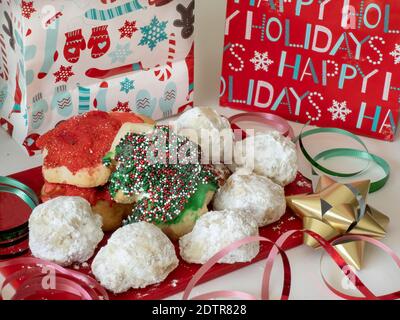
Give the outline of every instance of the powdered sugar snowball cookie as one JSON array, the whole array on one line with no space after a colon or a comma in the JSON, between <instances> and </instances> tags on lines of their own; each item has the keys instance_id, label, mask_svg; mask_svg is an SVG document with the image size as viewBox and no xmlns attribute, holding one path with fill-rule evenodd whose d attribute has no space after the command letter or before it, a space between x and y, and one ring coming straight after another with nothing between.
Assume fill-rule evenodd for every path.
<instances>
[{"instance_id":1,"label":"powdered sugar snowball cookie","mask_svg":"<svg viewBox=\"0 0 400 320\"><path fill-rule=\"evenodd\" d=\"M204 264L214 255L223 249L236 241L241 240L250 236L258 236L259 234L257 222L254 218L240 211L226 210L221 211L215 211L209 212L198 219L192 232L181 238L179 242L180 248L180 255L185 261L191 263ZM260 247L258 242L254 242L240 247L227 255L218 262L230 264L241 262L248 262L255 258L259 252Z\"/></svg>"},{"instance_id":2,"label":"powdered sugar snowball cookie","mask_svg":"<svg viewBox=\"0 0 400 320\"><path fill-rule=\"evenodd\" d=\"M74 263L83 263L92 257L97 246L104 236L102 229L102 220L99 215L93 214L89 202L82 198L78 197L58 197L36 207L31 214L29 221L29 245L33 256L54 262L63 266L68 266Z\"/></svg>"},{"instance_id":3,"label":"powdered sugar snowball cookie","mask_svg":"<svg viewBox=\"0 0 400 320\"><path fill-rule=\"evenodd\" d=\"M175 249L172 243L164 233L160 229L153 225L146 222L140 222L128 225L117 230L108 241L107 245L102 248L96 256L92 264L92 271L95 276L105 288L116 294L125 292L130 289L144 288L150 285L159 283L165 280L168 275L177 267L179 262L176 256Z\"/></svg>"},{"instance_id":4,"label":"powdered sugar snowball cookie","mask_svg":"<svg viewBox=\"0 0 400 320\"><path fill-rule=\"evenodd\" d=\"M298 172L296 145L289 139L285 137L278 132L274 131L264 133L259 133L254 136L249 137L242 141L236 142L234 149L234 160L237 167L244 167L252 169L257 174L268 177L280 185L285 186L294 181Z\"/></svg>"},{"instance_id":5,"label":"powdered sugar snowball cookie","mask_svg":"<svg viewBox=\"0 0 400 320\"><path fill-rule=\"evenodd\" d=\"M229 121L212 108L208 107L196 107L185 112L174 122L173 127L178 134L185 136L201 146L202 152L206 159L215 163L223 162L224 158L224 152L231 160L233 148L233 133Z\"/></svg>"},{"instance_id":6,"label":"powdered sugar snowball cookie","mask_svg":"<svg viewBox=\"0 0 400 320\"><path fill-rule=\"evenodd\" d=\"M228 180L226 184L219 189L214 198L213 203L214 210L241 210L252 216L257 221L259 228L278 221L284 214L286 210L286 204L284 190L281 186L275 183L268 178L254 174L247 174L240 171L233 174Z\"/></svg>"}]
</instances>

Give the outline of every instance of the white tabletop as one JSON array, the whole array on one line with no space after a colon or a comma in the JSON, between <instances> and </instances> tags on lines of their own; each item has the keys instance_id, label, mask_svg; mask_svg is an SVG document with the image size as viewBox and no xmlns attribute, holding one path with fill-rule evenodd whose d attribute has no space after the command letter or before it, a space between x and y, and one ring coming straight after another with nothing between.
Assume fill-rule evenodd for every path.
<instances>
[{"instance_id":1,"label":"white tabletop","mask_svg":"<svg viewBox=\"0 0 400 320\"><path fill-rule=\"evenodd\" d=\"M225 1L203 0L197 2L196 59L196 105L218 105L218 97L219 75L221 68L221 52L223 38ZM392 171L391 178L385 188L378 192L369 196L368 203L388 215L391 219L387 237L383 242L388 245L400 256L400 212L398 200L400 187L400 139L392 143L363 138L370 151L384 158L390 163ZM292 284L291 299L337 299L325 286L320 275L320 265L321 251L302 246L295 249L290 250L288 254L292 269ZM365 266L359 275L377 295L400 289L400 276L399 271L392 261L378 250L368 246L366 251ZM241 290L260 297L263 261L255 264L197 287L193 294L197 294L217 290ZM29 158L20 147L0 129L0 175L6 175L41 165L41 156ZM321 136L317 141L310 138L309 147L312 152L322 151L321 147L325 148L343 146L348 146L346 138L331 139L327 136ZM271 290L272 297L277 298L281 289L282 279L282 271L280 261L274 269ZM333 283L339 287L348 287L338 271L331 266L324 263L324 269ZM344 169L361 164L348 161L341 161L333 164L337 169ZM303 173L308 175L310 169L300 155L300 166ZM225 108L218 108L222 114L229 115L238 112ZM372 179L382 174L377 170L373 170L369 173ZM292 123L296 133L301 129L301 125ZM180 299L182 295L178 294L171 299Z\"/></svg>"},{"instance_id":2,"label":"white tabletop","mask_svg":"<svg viewBox=\"0 0 400 320\"><path fill-rule=\"evenodd\" d=\"M383 242L388 245L400 255L400 221L399 206L396 200L400 189L400 139L393 143L389 143L365 138L364 140L371 151L385 158L390 164L393 172L388 184L380 191L369 196L369 204L387 214L391 219L387 237ZM291 299L332 299L336 298L325 286L320 275L320 265L321 251L302 246L289 251L288 255L291 263L293 281ZM400 279L399 272L389 258L374 248L368 247L366 251L365 267L359 274L372 289L377 293L383 294L400 288ZM197 294L217 290L240 290L259 296L263 266L263 261L202 285L195 289L193 294ZM0 175L6 175L41 165L41 156L29 158L22 149L14 141L10 139L4 131L0 131ZM310 139L309 145L312 152L317 152L322 145L326 148L334 147L348 142L345 138L339 138L333 142L327 136L318 138L318 143L314 140ZM279 260L277 266L274 270L271 288L272 297L278 297L281 287L283 271ZM326 271L333 283L340 287L344 281L339 272L328 264ZM309 168L299 151L300 161L300 169L305 175L309 175ZM226 108L218 108L222 114L231 115L237 112ZM335 164L335 168L347 169L346 160ZM300 124L291 123L297 134L301 128ZM377 170L372 170L371 175L373 177L382 174ZM181 299L181 293L172 297L172 299Z\"/></svg>"}]
</instances>

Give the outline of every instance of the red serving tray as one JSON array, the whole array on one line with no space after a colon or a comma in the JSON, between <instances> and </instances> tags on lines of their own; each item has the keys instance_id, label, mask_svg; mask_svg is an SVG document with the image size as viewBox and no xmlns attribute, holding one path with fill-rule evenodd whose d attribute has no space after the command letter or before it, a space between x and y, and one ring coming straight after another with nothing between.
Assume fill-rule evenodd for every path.
<instances>
[{"instance_id":1,"label":"red serving tray","mask_svg":"<svg viewBox=\"0 0 400 320\"><path fill-rule=\"evenodd\" d=\"M180 259L180 264L168 277L163 283L138 290L131 290L123 294L117 295L110 294L110 299L115 300L137 300L141 299L150 300L162 299L173 295L183 291L189 282L201 266L187 263ZM283 233L289 230L298 230L302 228L302 222L288 209L286 213L281 220L276 223L260 229L260 235L274 241ZM225 264L220 264L216 265L202 278L201 283L209 281L262 260L268 255L271 245L262 242L259 255L249 263L239 263L231 265ZM12 175L11 177L29 186L39 195L44 182L41 171L41 166L33 169ZM285 188L286 195L291 195L312 192L311 183L298 172L296 180L291 184ZM292 238L286 242L284 249L288 250L302 244L302 235ZM80 267L79 271L91 275L90 267L86 268ZM57 295L56 299L72 299L73 297ZM23 204L19 201L15 208L15 212L18 212L18 205L22 209ZM107 234L100 247L104 245L109 237ZM175 245L179 258L179 249L177 244Z\"/></svg>"}]
</instances>

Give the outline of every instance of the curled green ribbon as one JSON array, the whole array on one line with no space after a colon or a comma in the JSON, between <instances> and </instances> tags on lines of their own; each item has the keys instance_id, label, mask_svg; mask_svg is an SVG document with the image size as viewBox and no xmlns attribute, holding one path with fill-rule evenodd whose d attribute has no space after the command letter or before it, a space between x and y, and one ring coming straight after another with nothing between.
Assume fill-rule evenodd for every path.
<instances>
[{"instance_id":1,"label":"curled green ribbon","mask_svg":"<svg viewBox=\"0 0 400 320\"><path fill-rule=\"evenodd\" d=\"M354 177L366 172L369 168L372 161L384 170L385 176L381 179L371 183L369 192L373 193L381 189L388 181L390 174L390 165L382 158L369 152L367 147L361 138L350 132L349 131L337 128L317 128L301 132L297 139L301 150L306 159L310 162L313 167L329 175L337 177ZM310 136L321 133L331 133L343 135L351 138L356 141L362 146L363 150L360 150L348 148L340 148L330 149L322 152L313 157L309 154L304 145L303 139ZM317 161L336 157L351 157L366 160L368 160L367 166L363 169L358 171L347 173L339 172L331 170L322 165Z\"/></svg>"},{"instance_id":2,"label":"curled green ribbon","mask_svg":"<svg viewBox=\"0 0 400 320\"><path fill-rule=\"evenodd\" d=\"M32 210L39 204L39 200L37 196L33 190L24 184L14 179L7 177L0 177L0 193L5 193L14 194L27 204ZM0 248L10 248L17 245L26 240L27 240L29 231L28 226L28 221L26 221L20 225L7 230L0 230ZM0 255L0 259L8 259L25 253L28 248L24 249L26 250L21 250L13 254Z\"/></svg>"}]
</instances>

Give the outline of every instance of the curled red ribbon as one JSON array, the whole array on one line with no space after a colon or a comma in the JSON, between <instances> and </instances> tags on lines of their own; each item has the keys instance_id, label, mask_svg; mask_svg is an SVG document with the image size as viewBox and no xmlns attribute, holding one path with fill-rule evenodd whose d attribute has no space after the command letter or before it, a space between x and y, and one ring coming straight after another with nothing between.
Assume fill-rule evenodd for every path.
<instances>
[{"instance_id":1,"label":"curled red ribbon","mask_svg":"<svg viewBox=\"0 0 400 320\"><path fill-rule=\"evenodd\" d=\"M393 300L400 299L400 291L394 292L380 296L375 295L361 280L353 271L335 249L333 244L341 243L350 240L355 241L359 240L366 241L380 248L390 255L400 269L400 259L394 251L379 241L375 239L363 236L353 235L344 236L335 240L332 244L316 233L308 230L293 230L285 233L275 242L263 237L249 237L242 240L236 241L213 256L207 263L203 265L193 277L186 288L183 296L183 300L188 300L192 290L207 271L222 258L231 252L243 245L255 242L267 242L273 245L266 259L266 263L263 275L261 294L262 300L269 300L269 292L271 273L276 257L280 253L283 262L284 274L284 283L280 300L288 300L290 295L291 283L291 270L289 260L285 252L282 248L283 244L290 238L300 233L307 233L319 242L321 246L329 255L347 278L351 281L363 297L359 297L348 295L336 289L328 282L326 278L322 275L323 280L329 289L335 294L343 299L352 300ZM230 291L224 290L211 292L194 297L193 300L205 300L219 298L237 298L247 300L259 300L254 295L239 291Z\"/></svg>"},{"instance_id":2,"label":"curled red ribbon","mask_svg":"<svg viewBox=\"0 0 400 320\"><path fill-rule=\"evenodd\" d=\"M8 285L12 285L15 290L14 294L10 300L18 300L27 299L36 295L44 293L64 293L73 295L84 300L108 300L109 298L106 291L97 281L90 277L77 271L66 269L54 263L36 258L25 257L1 262L0 263L0 271L3 269L12 270L11 274L6 276L5 280L0 287L0 300L2 299L4 290ZM54 271L55 288L46 289L43 285L44 280L49 277L49 273L42 271L45 269Z\"/></svg>"},{"instance_id":3,"label":"curled red ribbon","mask_svg":"<svg viewBox=\"0 0 400 320\"><path fill-rule=\"evenodd\" d=\"M293 130L288 121L281 117L273 114L267 113L250 112L246 113L242 113L232 116L228 120L231 124L231 128L234 130L242 130L242 139L246 139L247 135L244 130L241 129L237 124L238 122L243 121L249 121L267 125L273 128L279 132L286 137L294 138L294 134Z\"/></svg>"}]
</instances>

